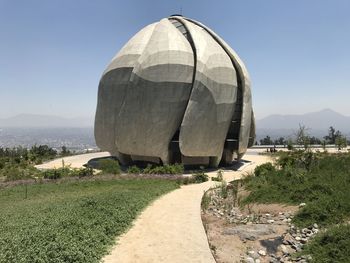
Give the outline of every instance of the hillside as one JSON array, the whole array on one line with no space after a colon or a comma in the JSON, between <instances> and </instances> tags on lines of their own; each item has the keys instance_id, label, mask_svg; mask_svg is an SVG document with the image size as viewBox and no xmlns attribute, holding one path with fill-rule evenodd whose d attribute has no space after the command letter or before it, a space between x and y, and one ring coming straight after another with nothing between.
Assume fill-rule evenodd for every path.
<instances>
[{"instance_id":1,"label":"hillside","mask_svg":"<svg viewBox=\"0 0 350 263\"><path fill-rule=\"evenodd\" d=\"M93 127L93 118L85 117L70 118L66 118L62 117L49 115L27 114L20 114L12 117L0 119L0 128L7 127L19 127L24 128L22 127L42 128L53 127L51 128L60 127L80 127L78 128L85 127Z\"/></svg>"},{"instance_id":2,"label":"hillside","mask_svg":"<svg viewBox=\"0 0 350 263\"><path fill-rule=\"evenodd\" d=\"M277 114L268 116L262 119L256 121L257 133L257 140L267 135L269 135L274 138L281 136L292 136L299 126L299 124L307 127L309 132L312 136L321 137L326 135L329 127L332 126L337 130L340 130L343 134L350 135L350 116L346 116L336 112L330 109L326 109L316 112L297 115L281 115Z\"/></svg>"}]
</instances>

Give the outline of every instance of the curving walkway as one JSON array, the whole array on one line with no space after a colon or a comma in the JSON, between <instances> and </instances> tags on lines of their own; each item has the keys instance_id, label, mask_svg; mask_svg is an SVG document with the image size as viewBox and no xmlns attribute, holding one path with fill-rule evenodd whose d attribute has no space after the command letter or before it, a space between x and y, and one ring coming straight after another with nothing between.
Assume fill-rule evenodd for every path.
<instances>
[{"instance_id":1,"label":"curving walkway","mask_svg":"<svg viewBox=\"0 0 350 263\"><path fill-rule=\"evenodd\" d=\"M206 234L201 219L200 208L202 196L205 191L217 183L210 181L200 184L184 186L161 197L143 211L143 213L138 217L129 231L117 239L117 244L112 250L102 261L106 263L119 262L127 263L132 262L152 263L159 262L195 262L208 263L215 262L209 247ZM238 171L226 170L223 174L226 181L230 181L241 177L248 172L253 170L256 166L269 160L269 157L258 155L254 150L250 150L245 156L245 160L252 161L241 167ZM216 172L210 172L209 176L216 176Z\"/></svg>"},{"instance_id":2,"label":"curving walkway","mask_svg":"<svg viewBox=\"0 0 350 263\"><path fill-rule=\"evenodd\" d=\"M69 166L73 168L82 168L84 164L86 164L90 159L103 157L108 156L110 156L110 153L106 152L98 152L94 153L91 153L76 155L55 159L51 161L38 165L35 166L36 168L41 169L46 169L61 168L63 164L62 161L63 161L65 166Z\"/></svg>"}]
</instances>

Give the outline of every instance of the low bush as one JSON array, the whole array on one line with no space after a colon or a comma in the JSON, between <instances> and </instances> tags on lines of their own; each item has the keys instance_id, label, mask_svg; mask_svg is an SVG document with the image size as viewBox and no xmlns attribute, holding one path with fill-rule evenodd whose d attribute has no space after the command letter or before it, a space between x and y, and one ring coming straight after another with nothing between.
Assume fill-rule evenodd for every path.
<instances>
[{"instance_id":1,"label":"low bush","mask_svg":"<svg viewBox=\"0 0 350 263\"><path fill-rule=\"evenodd\" d=\"M217 175L216 177L211 177L211 180L214 181L222 182L223 180L223 171L222 170L218 170Z\"/></svg>"},{"instance_id":2,"label":"low bush","mask_svg":"<svg viewBox=\"0 0 350 263\"><path fill-rule=\"evenodd\" d=\"M205 182L209 180L209 176L202 171L197 171L199 172L194 173L192 176L193 183L201 183Z\"/></svg>"},{"instance_id":3,"label":"low bush","mask_svg":"<svg viewBox=\"0 0 350 263\"><path fill-rule=\"evenodd\" d=\"M255 177L248 177L244 180L244 184L247 189L251 191L250 195L244 200L244 203L256 202L263 203L267 203L280 202L298 205L301 201L308 204L294 217L294 222L301 226L308 226L313 223L317 223L324 226L342 222L346 218L350 217L350 154L327 155L319 156L315 154L306 153L304 154L298 153L285 158L287 165L281 165L279 169L268 169L270 172L264 172ZM262 168L258 166L256 171L266 171L266 166L271 167L265 164Z\"/></svg>"},{"instance_id":4,"label":"low bush","mask_svg":"<svg viewBox=\"0 0 350 263\"><path fill-rule=\"evenodd\" d=\"M98 168L103 172L109 174L120 174L121 171L119 163L117 160L109 159L101 159L103 160L99 160Z\"/></svg>"},{"instance_id":5,"label":"low bush","mask_svg":"<svg viewBox=\"0 0 350 263\"><path fill-rule=\"evenodd\" d=\"M130 174L140 174L142 171L140 168L135 165L133 166L131 166L127 169L127 173Z\"/></svg>"},{"instance_id":6,"label":"low bush","mask_svg":"<svg viewBox=\"0 0 350 263\"><path fill-rule=\"evenodd\" d=\"M350 258L350 225L342 225L329 228L326 232L320 234L313 239L305 248L301 254L307 255L311 255L312 259L312 262L323 263L335 262L342 263L348 263Z\"/></svg>"},{"instance_id":7,"label":"low bush","mask_svg":"<svg viewBox=\"0 0 350 263\"><path fill-rule=\"evenodd\" d=\"M250 195L243 200L243 204L254 202L263 203L284 203L297 205L301 203L307 204L297 212L293 219L293 223L302 227L307 227L316 223L325 229L308 243L305 248L301 253L312 256L312 262L322 263L323 262L349 262L350 254L350 226L348 222L350 215L350 154L333 154L296 151L291 153L281 153L280 157L277 161L278 167L262 173L258 176L253 176L247 177L244 181L244 187L250 191ZM257 171L265 171L266 166L262 168L257 167Z\"/></svg>"},{"instance_id":8,"label":"low bush","mask_svg":"<svg viewBox=\"0 0 350 263\"><path fill-rule=\"evenodd\" d=\"M8 181L12 181L26 179L30 179L35 177L39 175L41 173L37 169L31 166L29 167L24 168L20 166L12 165L6 165L1 171L0 175L5 177L5 180Z\"/></svg>"},{"instance_id":9,"label":"low bush","mask_svg":"<svg viewBox=\"0 0 350 263\"><path fill-rule=\"evenodd\" d=\"M267 175L268 173L273 172L275 171L275 167L271 164L273 163L268 162L266 163L256 167L254 171L254 175L258 177L261 176Z\"/></svg>"},{"instance_id":10,"label":"low bush","mask_svg":"<svg viewBox=\"0 0 350 263\"><path fill-rule=\"evenodd\" d=\"M45 170L42 172L43 176L43 178L48 179L59 179L63 177L69 176L71 172L69 168L67 167L61 167L63 168L49 169Z\"/></svg>"},{"instance_id":11,"label":"low bush","mask_svg":"<svg viewBox=\"0 0 350 263\"><path fill-rule=\"evenodd\" d=\"M153 166L150 164L149 163L145 169L143 169L142 173L147 174L183 174L184 170L184 166L181 164L176 164L160 166Z\"/></svg>"},{"instance_id":12,"label":"low bush","mask_svg":"<svg viewBox=\"0 0 350 263\"><path fill-rule=\"evenodd\" d=\"M87 168L73 169L72 174L72 176L84 177L91 176L94 174L93 171L94 170L90 167L85 167Z\"/></svg>"},{"instance_id":13,"label":"low bush","mask_svg":"<svg viewBox=\"0 0 350 263\"><path fill-rule=\"evenodd\" d=\"M54 179L52 180L59 179L65 177L81 177L92 176L93 174L93 169L88 167L89 168L77 168L61 167L63 168L49 169L45 170L41 173L43 178L48 179Z\"/></svg>"}]
</instances>

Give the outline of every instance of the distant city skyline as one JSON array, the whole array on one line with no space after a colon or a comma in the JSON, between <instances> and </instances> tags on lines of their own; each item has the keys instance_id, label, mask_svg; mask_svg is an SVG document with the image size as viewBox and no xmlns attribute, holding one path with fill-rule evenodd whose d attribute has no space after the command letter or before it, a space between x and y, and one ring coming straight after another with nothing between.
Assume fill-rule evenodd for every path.
<instances>
[{"instance_id":1,"label":"distant city skyline","mask_svg":"<svg viewBox=\"0 0 350 263\"><path fill-rule=\"evenodd\" d=\"M350 32L350 0L309 0L283 1L277 0L257 1L179 1L161 0L153 1L88 1L39 1L0 0L0 119L24 113L55 115L65 117L94 116L96 107L98 83L103 71L116 52L137 32L145 26L160 19L182 11L183 15L204 23L216 32L232 46L246 64L252 80L253 107L258 119L274 114L301 114L329 108L346 116L350 116L349 100L350 96Z\"/></svg>"}]
</instances>

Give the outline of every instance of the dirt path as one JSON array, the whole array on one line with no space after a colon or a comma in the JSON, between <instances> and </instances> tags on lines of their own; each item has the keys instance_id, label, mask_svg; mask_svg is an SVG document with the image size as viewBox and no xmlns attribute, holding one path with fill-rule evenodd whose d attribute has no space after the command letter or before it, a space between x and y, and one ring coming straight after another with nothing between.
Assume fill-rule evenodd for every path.
<instances>
[{"instance_id":1,"label":"dirt path","mask_svg":"<svg viewBox=\"0 0 350 263\"><path fill-rule=\"evenodd\" d=\"M64 162L65 167L69 165L73 168L82 168L84 164L86 164L90 159L108 156L110 156L111 155L107 152L96 152L98 153L79 154L81 155L68 156L63 158L59 158L40 165L36 165L36 168L41 169L49 169L58 168L62 167L62 159Z\"/></svg>"},{"instance_id":2,"label":"dirt path","mask_svg":"<svg viewBox=\"0 0 350 263\"><path fill-rule=\"evenodd\" d=\"M217 183L210 181L205 183L193 185L184 186L158 199L143 212L134 223L133 227L125 234L118 238L116 246L112 249L111 253L102 260L104 263L119 262L141 262L145 263L150 262L199 262L203 263L210 262L215 262L209 247L206 234L201 220L200 207L202 194ZM243 159L251 161L236 171L225 170L223 174L226 181L240 178L241 176L254 169L256 165L269 161L268 157L259 155L252 149ZM209 176L216 176L216 172L210 172Z\"/></svg>"}]
</instances>

